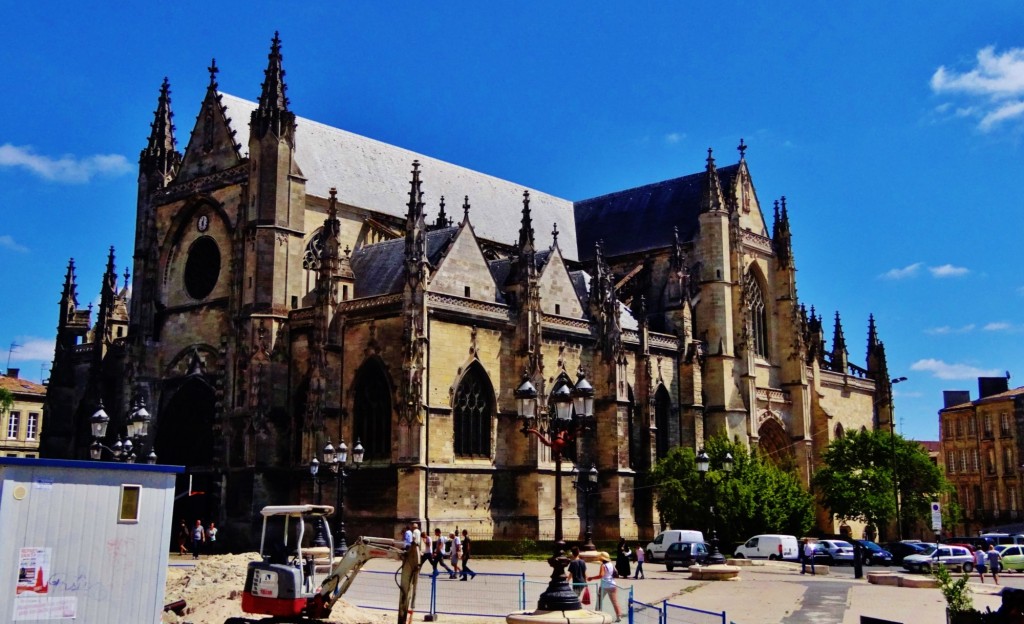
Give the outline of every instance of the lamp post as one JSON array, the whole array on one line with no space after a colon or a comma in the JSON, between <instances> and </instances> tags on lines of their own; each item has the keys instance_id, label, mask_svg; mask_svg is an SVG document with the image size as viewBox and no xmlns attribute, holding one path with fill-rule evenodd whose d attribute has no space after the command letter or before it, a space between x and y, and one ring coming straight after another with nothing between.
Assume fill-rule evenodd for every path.
<instances>
[{"instance_id":1,"label":"lamp post","mask_svg":"<svg viewBox=\"0 0 1024 624\"><path fill-rule=\"evenodd\" d=\"M593 544L590 514L590 501L591 495L595 493L597 489L598 479L599 474L596 465L592 465L590 470L583 473L573 469L573 488L583 493L584 500L585 525L584 542L582 546L582 550L587 551L595 551L597 547Z\"/></svg>"},{"instance_id":2,"label":"lamp post","mask_svg":"<svg viewBox=\"0 0 1024 624\"><path fill-rule=\"evenodd\" d=\"M102 460L103 451L107 451L115 461L121 461L127 463L136 463L137 458L136 449L140 456L145 452L145 445L149 435L149 429L152 418L145 406L145 399L139 395L133 403L133 407L127 425L127 437L123 440L119 437L111 448L99 441L106 437L110 419L103 407L102 399L98 401L96 411L90 418L90 424L93 441L90 447L90 457L94 460ZM152 448L146 456L146 463L154 465L157 461L157 455Z\"/></svg>"},{"instance_id":3,"label":"lamp post","mask_svg":"<svg viewBox=\"0 0 1024 624\"><path fill-rule=\"evenodd\" d=\"M553 569L550 583L538 600L538 610L549 611L577 610L581 608L579 599L566 581L565 570L569 560L564 556L565 545L562 530L562 506L561 465L563 450L585 432L594 428L595 420L593 414L594 389L585 377L585 373L580 368L575 385L564 383L555 388L549 397L553 409L538 410L537 391L525 373L522 382L515 392L518 415L522 422L521 432L525 436L533 435L545 446L550 448L555 465L555 524L554 528L555 552L548 562Z\"/></svg>"},{"instance_id":4,"label":"lamp post","mask_svg":"<svg viewBox=\"0 0 1024 624\"><path fill-rule=\"evenodd\" d=\"M711 517L711 536L712 552L707 559L711 565L720 565L725 563L725 557L719 552L716 524L715 498L716 492L712 483L711 490L711 503L710 507ZM697 469L700 475L702 483L707 487L706 475L710 467L710 458L702 447L699 452L696 458ZM731 453L727 453L721 462L721 466L727 477L731 473L733 466L733 458Z\"/></svg>"},{"instance_id":5,"label":"lamp post","mask_svg":"<svg viewBox=\"0 0 1024 624\"><path fill-rule=\"evenodd\" d=\"M899 383L906 381L908 377L902 376L890 380L889 392L890 406L890 422L891 444L893 467L894 494L896 509L896 519L897 537L899 541L903 539L901 511L900 483L896 447L895 406L892 397L892 386Z\"/></svg>"},{"instance_id":6,"label":"lamp post","mask_svg":"<svg viewBox=\"0 0 1024 624\"><path fill-rule=\"evenodd\" d=\"M336 503L335 508L338 514L338 523L334 545L334 554L341 557L348 551L344 521L344 503L347 474L345 468L348 464L349 449L342 438L336 449L329 439L322 451L323 463L328 469L336 482ZM322 504L322 482L317 478L321 461L314 457L310 464L310 470L317 488L317 505ZM314 546L327 546L326 532L328 528L325 519L321 519L314 542ZM358 438L352 453L352 463L357 469L362 462L365 451Z\"/></svg>"}]
</instances>

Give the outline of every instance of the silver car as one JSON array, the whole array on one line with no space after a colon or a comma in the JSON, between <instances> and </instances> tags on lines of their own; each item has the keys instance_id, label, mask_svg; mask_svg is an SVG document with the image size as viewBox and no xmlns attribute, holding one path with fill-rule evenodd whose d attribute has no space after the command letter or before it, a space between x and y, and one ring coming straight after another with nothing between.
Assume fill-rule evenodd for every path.
<instances>
[{"instance_id":1,"label":"silver car","mask_svg":"<svg viewBox=\"0 0 1024 624\"><path fill-rule=\"evenodd\" d=\"M909 555L903 559L903 567L911 572L920 571L926 572L931 571L933 567L940 564L949 567L959 568L968 573L973 570L973 556L967 548L959 546L943 545L930 545L922 554Z\"/></svg>"},{"instance_id":2,"label":"silver car","mask_svg":"<svg viewBox=\"0 0 1024 624\"><path fill-rule=\"evenodd\" d=\"M847 563L852 565L854 558L854 547L848 542L841 540L824 539L818 542L821 546L822 550L827 554L827 559L830 564Z\"/></svg>"}]
</instances>

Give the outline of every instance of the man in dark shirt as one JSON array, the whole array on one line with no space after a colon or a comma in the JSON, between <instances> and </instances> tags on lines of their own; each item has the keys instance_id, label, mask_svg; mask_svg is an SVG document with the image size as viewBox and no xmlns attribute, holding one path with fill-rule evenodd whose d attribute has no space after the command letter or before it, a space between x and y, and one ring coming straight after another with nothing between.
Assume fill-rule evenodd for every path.
<instances>
[{"instance_id":1,"label":"man in dark shirt","mask_svg":"<svg viewBox=\"0 0 1024 624\"><path fill-rule=\"evenodd\" d=\"M578 547L574 546L571 550L573 557L567 567L570 582L575 593L579 596L586 586L586 562L580 556L580 552Z\"/></svg>"},{"instance_id":2,"label":"man in dark shirt","mask_svg":"<svg viewBox=\"0 0 1024 624\"><path fill-rule=\"evenodd\" d=\"M471 578L475 578L476 574L467 566L471 555L471 539L468 535L468 531L463 528L462 535L462 556L461 560L462 566L462 572L461 581L465 581Z\"/></svg>"}]
</instances>

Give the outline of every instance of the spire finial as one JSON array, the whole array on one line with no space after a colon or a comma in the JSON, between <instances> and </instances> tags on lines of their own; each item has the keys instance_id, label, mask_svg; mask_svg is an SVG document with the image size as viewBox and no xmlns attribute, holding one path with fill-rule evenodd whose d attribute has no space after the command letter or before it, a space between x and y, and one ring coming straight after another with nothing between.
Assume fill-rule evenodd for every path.
<instances>
[{"instance_id":1,"label":"spire finial","mask_svg":"<svg viewBox=\"0 0 1024 624\"><path fill-rule=\"evenodd\" d=\"M523 203L521 223L521 227L519 233L518 245L521 252L530 253L534 251L534 231L532 227L532 217L530 207L530 195L529 190L524 190L523 195Z\"/></svg>"},{"instance_id":2,"label":"spire finial","mask_svg":"<svg viewBox=\"0 0 1024 624\"><path fill-rule=\"evenodd\" d=\"M464 222L468 223L469 219L470 203L467 194L464 198L464 202L462 208L464 212Z\"/></svg>"},{"instance_id":3,"label":"spire finial","mask_svg":"<svg viewBox=\"0 0 1024 624\"><path fill-rule=\"evenodd\" d=\"M710 146L707 150L708 155L706 160L708 171L714 167L715 160L713 156L713 150Z\"/></svg>"},{"instance_id":4,"label":"spire finial","mask_svg":"<svg viewBox=\"0 0 1024 624\"><path fill-rule=\"evenodd\" d=\"M171 110L171 92L168 78L164 77L160 90L157 109L154 113L154 119L151 123L151 132L148 138L146 147L140 152L140 168L147 174L158 174L164 178L163 182L174 174L182 158L175 150L176 142L174 136L173 114Z\"/></svg>"},{"instance_id":5,"label":"spire finial","mask_svg":"<svg viewBox=\"0 0 1024 624\"><path fill-rule=\"evenodd\" d=\"M720 211L724 209L724 200L721 188L721 183L718 175L712 148L708 147L707 164L703 184L700 208L701 213Z\"/></svg>"},{"instance_id":6,"label":"spire finial","mask_svg":"<svg viewBox=\"0 0 1024 624\"><path fill-rule=\"evenodd\" d=\"M737 148L740 154L740 160L743 161L745 160L745 152L748 146L744 143L744 139L741 137L739 144Z\"/></svg>"},{"instance_id":7,"label":"spire finial","mask_svg":"<svg viewBox=\"0 0 1024 624\"><path fill-rule=\"evenodd\" d=\"M558 241L558 236L559 232L558 231L557 222L553 223L552 238L552 248L557 247Z\"/></svg>"},{"instance_id":8,"label":"spire finial","mask_svg":"<svg viewBox=\"0 0 1024 624\"><path fill-rule=\"evenodd\" d=\"M215 90L219 87L217 82L216 75L220 71L216 63L216 59L212 57L210 66L207 68L210 76L209 88Z\"/></svg>"},{"instance_id":9,"label":"spire finial","mask_svg":"<svg viewBox=\"0 0 1024 624\"><path fill-rule=\"evenodd\" d=\"M450 226L451 220L447 216L445 209L446 204L445 202L445 198L442 194L439 201L439 212L434 227L439 229Z\"/></svg>"},{"instance_id":10,"label":"spire finial","mask_svg":"<svg viewBox=\"0 0 1024 624\"><path fill-rule=\"evenodd\" d=\"M123 275L124 279L124 289L127 290L129 285L129 280L130 274L128 266L125 266Z\"/></svg>"}]
</instances>

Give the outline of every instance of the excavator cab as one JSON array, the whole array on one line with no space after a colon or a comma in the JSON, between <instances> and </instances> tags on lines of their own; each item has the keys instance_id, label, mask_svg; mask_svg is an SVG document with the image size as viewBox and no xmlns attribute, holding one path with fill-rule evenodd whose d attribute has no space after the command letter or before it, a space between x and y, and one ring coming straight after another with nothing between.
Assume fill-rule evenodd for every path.
<instances>
[{"instance_id":1,"label":"excavator cab","mask_svg":"<svg viewBox=\"0 0 1024 624\"><path fill-rule=\"evenodd\" d=\"M303 539L307 523L315 526L334 513L333 507L322 505L292 505L288 506L269 506L262 509L263 523L260 549L261 561L251 562L248 567L245 586L242 596L242 607L245 612L278 616L301 616L331 567L333 548L332 536L327 532L328 547L303 547ZM318 569L324 573L317 575Z\"/></svg>"},{"instance_id":2,"label":"excavator cab","mask_svg":"<svg viewBox=\"0 0 1024 624\"><path fill-rule=\"evenodd\" d=\"M396 575L399 588L398 623L405 624L411 621L420 565L420 554L416 545L406 547L402 541L387 538L359 537L353 542L344 556L339 558L333 557L333 540L327 531L327 547L303 547L303 538L308 521L316 527L335 511L332 506L321 505L266 506L262 511L263 525L260 550L261 560L249 562L242 598L242 609L245 613L272 616L267 622L299 624L327 619L335 603L349 588L363 565L372 558L385 558L401 562L400 575ZM230 618L224 624L251 624L261 621L244 618Z\"/></svg>"}]
</instances>

